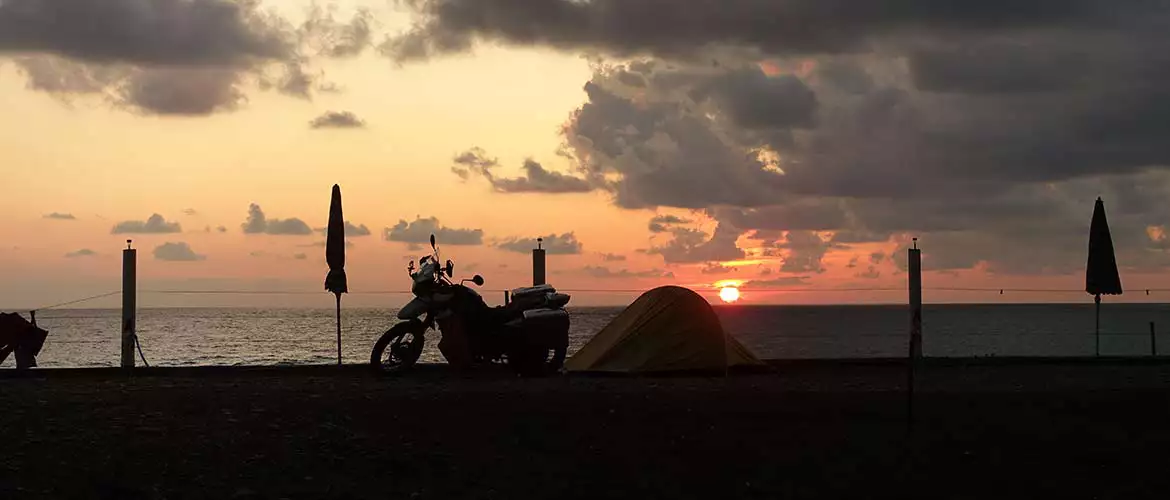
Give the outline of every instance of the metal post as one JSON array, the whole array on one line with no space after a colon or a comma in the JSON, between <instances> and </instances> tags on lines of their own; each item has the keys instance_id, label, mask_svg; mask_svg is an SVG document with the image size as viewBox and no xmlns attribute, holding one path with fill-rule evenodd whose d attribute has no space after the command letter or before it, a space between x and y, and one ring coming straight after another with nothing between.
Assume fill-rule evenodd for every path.
<instances>
[{"instance_id":1,"label":"metal post","mask_svg":"<svg viewBox=\"0 0 1170 500\"><path fill-rule=\"evenodd\" d=\"M914 238L914 246L908 252L909 288L909 301L911 316L907 366L907 427L910 431L913 427L913 407L914 397L915 367L917 360L921 355L922 288L921 275L921 253L916 244L918 238Z\"/></svg>"},{"instance_id":2,"label":"metal post","mask_svg":"<svg viewBox=\"0 0 1170 500\"><path fill-rule=\"evenodd\" d=\"M1155 322L1150 321L1149 324L1150 339L1151 355L1153 357L1157 357L1156 334Z\"/></svg>"},{"instance_id":3,"label":"metal post","mask_svg":"<svg viewBox=\"0 0 1170 500\"><path fill-rule=\"evenodd\" d=\"M125 369L133 369L135 365L136 319L136 250L131 247L131 240L127 240L127 247L123 252L122 312L121 361L121 366Z\"/></svg>"},{"instance_id":4,"label":"metal post","mask_svg":"<svg viewBox=\"0 0 1170 500\"><path fill-rule=\"evenodd\" d=\"M545 250L541 248L543 239L538 237L538 248L533 250L533 286L538 286L546 283L546 254Z\"/></svg>"}]
</instances>

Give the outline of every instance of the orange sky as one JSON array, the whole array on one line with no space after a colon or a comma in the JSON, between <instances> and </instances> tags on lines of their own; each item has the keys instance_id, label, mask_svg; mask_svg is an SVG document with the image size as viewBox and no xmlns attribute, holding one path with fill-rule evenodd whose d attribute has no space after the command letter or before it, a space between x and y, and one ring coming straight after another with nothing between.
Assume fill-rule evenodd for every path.
<instances>
[{"instance_id":1,"label":"orange sky","mask_svg":"<svg viewBox=\"0 0 1170 500\"><path fill-rule=\"evenodd\" d=\"M710 235L714 221L683 209L622 210L603 193L557 195L494 193L482 179L461 180L450 173L453 157L475 145L500 158L500 175L516 175L528 155L552 171L568 172L572 164L554 154L562 141L558 130L586 98L582 88L593 72L580 55L532 49L488 47L471 54L400 67L370 52L353 59L321 62L319 68L345 91L303 100L254 91L239 110L202 117L142 116L85 96L67 102L27 88L25 78L12 64L0 64L0 145L6 189L0 200L0 276L0 307L34 307L118 289L122 247L128 237L139 250L140 286L145 289L267 289L317 291L325 274L321 236L245 235L241 227L253 202L270 218L299 218L313 228L325 226L331 185L342 185L347 220L370 228L372 235L353 238L347 263L353 292L406 290L405 258L421 253L382 238L382 231L402 220L435 217L446 227L483 230L483 246L442 246L457 268L484 275L491 290L527 285L530 256L493 247L500 240L571 232L582 245L581 254L550 256L550 282L565 289L641 290L673 282L712 292L716 282L773 279L784 255L731 262L667 265L660 256L641 252L668 237L647 231L648 220L656 214L676 214ZM878 279L858 279L871 252L891 253L899 246L894 241L829 250L823 261L825 269L791 288L895 288L896 292L778 292L743 290L743 303L903 303L906 278L888 258L873 267ZM1009 278L978 270L927 274L927 287L1007 287L1077 289L1081 276ZM331 297L322 296L195 297L142 295L142 306L205 305L280 305L329 307ZM1077 294L931 292L928 302L1087 300ZM306 123L327 110L355 111L368 125L360 130L311 130ZM181 233L113 235L111 229L122 221L144 221L155 213L182 227ZM155 259L152 252L164 243L186 243L202 259L182 262ZM624 303L637 294L577 292L574 304ZM347 299L352 306L394 306L405 302L405 295L358 295ZM773 62L762 63L770 75L789 71L810 72L812 61L792 69ZM1159 276L1126 277L1129 287L1157 287ZM633 278L620 275L653 270L673 277ZM619 276L599 278L585 269L603 266ZM718 276L702 272L716 263L735 270ZM1127 300L1163 300L1155 295L1127 294ZM379 10L384 23L406 22ZM73 221L46 218L53 213L73 215ZM744 234L739 247L750 250L754 243ZM286 5L281 9L293 16L300 10ZM605 254L623 256L621 261L606 261ZM67 257L84 249L96 255Z\"/></svg>"}]
</instances>

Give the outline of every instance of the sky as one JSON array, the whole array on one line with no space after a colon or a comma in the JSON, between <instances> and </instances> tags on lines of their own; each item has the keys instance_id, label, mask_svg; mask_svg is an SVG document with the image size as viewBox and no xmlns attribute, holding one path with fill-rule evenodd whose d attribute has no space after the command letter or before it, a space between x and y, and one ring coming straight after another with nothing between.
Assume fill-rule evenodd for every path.
<instances>
[{"instance_id":1,"label":"sky","mask_svg":"<svg viewBox=\"0 0 1170 500\"><path fill-rule=\"evenodd\" d=\"M907 251L914 237L922 249L928 302L1080 301L1093 201L1100 195L1106 203L1128 301L1163 301L1169 272L1170 125L1170 7L1158 1L1028 0L941 2L934 0L722 0L339 0L335 2L199 0L0 0L0 168L7 188L0 198L0 307L33 308L120 289L121 251L133 239L143 307L233 305L326 307L323 234L332 184L341 185L350 229L347 269L355 306L398 306L409 285L404 267L432 232L459 275L483 274L489 302L500 302L499 290L529 284L534 239L544 237L552 285L574 292L574 304L622 304L655 285L682 284L712 297L721 285L740 286L744 303L904 303ZM157 290L271 290L308 292L303 295L162 295ZM949 291L945 288L1067 290L1061 293ZM117 297L83 305L113 307Z\"/></svg>"}]
</instances>

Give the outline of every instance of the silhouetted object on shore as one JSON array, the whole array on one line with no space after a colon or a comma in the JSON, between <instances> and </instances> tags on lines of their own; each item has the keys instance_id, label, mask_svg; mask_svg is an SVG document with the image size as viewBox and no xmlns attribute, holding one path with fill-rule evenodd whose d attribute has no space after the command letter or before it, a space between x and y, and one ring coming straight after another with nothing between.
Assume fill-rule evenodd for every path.
<instances>
[{"instance_id":1,"label":"silhouetted object on shore","mask_svg":"<svg viewBox=\"0 0 1170 500\"><path fill-rule=\"evenodd\" d=\"M532 251L533 263L533 287L546 284L546 252L542 247L543 238L537 238L538 247Z\"/></svg>"},{"instance_id":2,"label":"silhouetted object on shore","mask_svg":"<svg viewBox=\"0 0 1170 500\"><path fill-rule=\"evenodd\" d=\"M457 371L504 362L521 376L552 374L561 368L567 351L570 316L564 308L571 298L548 284L512 290L507 306L488 307L481 295L464 284L469 281L480 287L485 283L483 277L478 275L456 282L453 277L455 263L449 259L442 265L434 234L431 238L431 254L422 256L416 268L413 259L406 268L412 281L411 290L414 298L397 312L400 321L377 340L371 353L370 366L381 373L400 373L411 368L419 360L429 330L436 329L442 335L437 347L449 364Z\"/></svg>"},{"instance_id":3,"label":"silhouetted object on shore","mask_svg":"<svg viewBox=\"0 0 1170 500\"><path fill-rule=\"evenodd\" d=\"M735 339L725 332L718 317L708 302L692 290L675 286L664 286L646 292L614 319L565 363L566 370L574 372L650 373L697 371L724 371L735 366L765 366L762 362Z\"/></svg>"},{"instance_id":4,"label":"silhouetted object on shore","mask_svg":"<svg viewBox=\"0 0 1170 500\"><path fill-rule=\"evenodd\" d=\"M36 367L36 357L42 348L48 332L36 326L34 317L34 322L30 322L18 314L14 313L0 313L0 363L4 362L10 354L15 353L16 368L21 370Z\"/></svg>"},{"instance_id":5,"label":"silhouetted object on shore","mask_svg":"<svg viewBox=\"0 0 1170 500\"><path fill-rule=\"evenodd\" d=\"M1096 310L1095 331L1095 355L1100 356L1100 311L1101 295L1119 295L1123 293L1110 232L1107 221L1103 202L1099 196L1096 201L1091 223L1089 239L1089 249L1086 272L1086 292L1094 296Z\"/></svg>"},{"instance_id":6,"label":"silhouetted object on shore","mask_svg":"<svg viewBox=\"0 0 1170 500\"><path fill-rule=\"evenodd\" d=\"M132 249L132 240L126 240L127 248L123 250L122 299L121 361L122 368L126 370L132 370L135 366L134 349L138 345L136 333L136 267L137 258L136 249Z\"/></svg>"},{"instance_id":7,"label":"silhouetted object on shore","mask_svg":"<svg viewBox=\"0 0 1170 500\"><path fill-rule=\"evenodd\" d=\"M908 250L909 292L910 313L911 318L907 365L907 399L906 403L907 427L908 432L913 430L914 416L915 367L922 354L922 287L921 250L917 248L917 238L913 238L913 247Z\"/></svg>"},{"instance_id":8,"label":"silhouetted object on shore","mask_svg":"<svg viewBox=\"0 0 1170 500\"><path fill-rule=\"evenodd\" d=\"M342 207L341 191L339 185L333 185L326 239L326 258L329 268L325 283L325 289L335 294L336 299L337 349L338 365L342 365L341 342L341 295L348 292L346 275L344 270L345 262L345 225Z\"/></svg>"}]
</instances>

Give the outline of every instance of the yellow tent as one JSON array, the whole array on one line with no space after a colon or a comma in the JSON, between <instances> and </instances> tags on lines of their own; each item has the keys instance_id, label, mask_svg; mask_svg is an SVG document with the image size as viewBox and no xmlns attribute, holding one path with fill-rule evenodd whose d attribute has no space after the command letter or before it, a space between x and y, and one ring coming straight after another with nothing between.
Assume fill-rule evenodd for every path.
<instances>
[{"instance_id":1,"label":"yellow tent","mask_svg":"<svg viewBox=\"0 0 1170 500\"><path fill-rule=\"evenodd\" d=\"M618 316L565 363L567 371L590 372L616 372L625 373L723 369L733 366L756 366L764 364L732 337L725 334L718 317L708 302L692 290L675 286L665 286L646 292Z\"/></svg>"}]
</instances>

